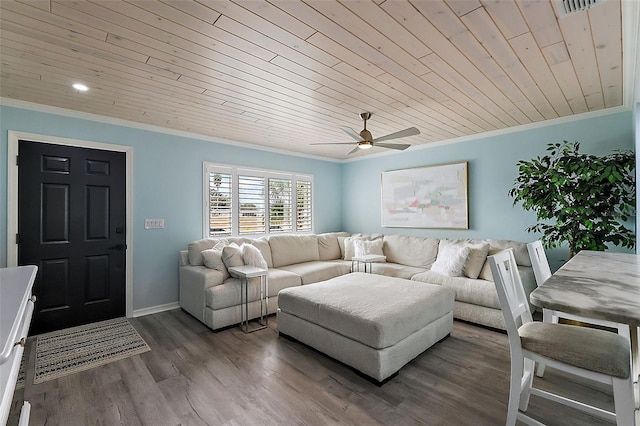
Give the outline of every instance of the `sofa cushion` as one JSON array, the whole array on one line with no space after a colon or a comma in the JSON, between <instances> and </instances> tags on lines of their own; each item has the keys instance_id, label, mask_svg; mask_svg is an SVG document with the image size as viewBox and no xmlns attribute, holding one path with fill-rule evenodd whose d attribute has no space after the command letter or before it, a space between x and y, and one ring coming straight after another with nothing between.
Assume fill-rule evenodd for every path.
<instances>
[{"instance_id":1,"label":"sofa cushion","mask_svg":"<svg viewBox=\"0 0 640 426\"><path fill-rule=\"evenodd\" d=\"M300 276L303 285L327 280L350 272L350 265L336 262L318 261L312 261L291 265L281 266L280 269L292 272Z\"/></svg>"},{"instance_id":2,"label":"sofa cushion","mask_svg":"<svg viewBox=\"0 0 640 426\"><path fill-rule=\"evenodd\" d=\"M273 297L277 296L280 291L285 288L298 286L302 285L302 281L299 275L288 271L277 268L272 268L268 270L268 296Z\"/></svg>"},{"instance_id":3,"label":"sofa cushion","mask_svg":"<svg viewBox=\"0 0 640 426\"><path fill-rule=\"evenodd\" d=\"M344 260L345 250L345 241L348 236L344 237L342 236L340 236L336 239L338 239L338 242L340 249L341 252L340 259Z\"/></svg>"},{"instance_id":4,"label":"sofa cushion","mask_svg":"<svg viewBox=\"0 0 640 426\"><path fill-rule=\"evenodd\" d=\"M228 278L223 284L209 288L206 292L205 298L207 306L215 310L229 307L239 305L241 300L240 289L240 280L235 278ZM302 285L299 276L290 272L277 269L268 269L268 297L274 297L284 288ZM248 295L248 300L251 301L259 300L259 278L253 278L249 280Z\"/></svg>"},{"instance_id":5,"label":"sofa cushion","mask_svg":"<svg viewBox=\"0 0 640 426\"><path fill-rule=\"evenodd\" d=\"M244 243L252 243L256 240L252 238L242 237L226 237L225 239L227 240L229 244L233 243L239 246L240 246Z\"/></svg>"},{"instance_id":6,"label":"sofa cushion","mask_svg":"<svg viewBox=\"0 0 640 426\"><path fill-rule=\"evenodd\" d=\"M399 235L385 235L383 250L388 262L417 267L422 268L430 268L435 261L437 256L438 245L439 239Z\"/></svg>"},{"instance_id":7,"label":"sofa cushion","mask_svg":"<svg viewBox=\"0 0 640 426\"><path fill-rule=\"evenodd\" d=\"M278 267L312 261L319 261L319 256L318 239L316 235L275 235L268 238L270 244L274 268Z\"/></svg>"},{"instance_id":8,"label":"sofa cushion","mask_svg":"<svg viewBox=\"0 0 640 426\"><path fill-rule=\"evenodd\" d=\"M407 279L411 279L412 276L427 271L423 268L414 267L392 263L377 262L372 264L372 270L374 274L386 276Z\"/></svg>"},{"instance_id":9,"label":"sofa cushion","mask_svg":"<svg viewBox=\"0 0 640 426\"><path fill-rule=\"evenodd\" d=\"M326 262L335 263L341 265L342 265L347 268L348 271L351 272L352 265L352 261L346 261L342 259L334 259L336 260L331 260Z\"/></svg>"},{"instance_id":10,"label":"sofa cushion","mask_svg":"<svg viewBox=\"0 0 640 426\"><path fill-rule=\"evenodd\" d=\"M345 232L333 232L331 233L325 233L317 235L318 240L319 256L319 260L332 260L342 258L342 254L338 240L339 236L344 238L349 236L349 234Z\"/></svg>"},{"instance_id":11,"label":"sofa cushion","mask_svg":"<svg viewBox=\"0 0 640 426\"><path fill-rule=\"evenodd\" d=\"M222 240L227 244L226 240L224 239L205 238L200 240L194 241L189 243L187 247L189 255L189 264L193 266L200 266L204 264L204 262L201 253L203 250L212 248L218 242Z\"/></svg>"},{"instance_id":12,"label":"sofa cushion","mask_svg":"<svg viewBox=\"0 0 640 426\"><path fill-rule=\"evenodd\" d=\"M384 237L384 234L380 233L365 234L361 233L354 233L350 236L353 237L360 238L368 240L372 240L381 239Z\"/></svg>"},{"instance_id":13,"label":"sofa cushion","mask_svg":"<svg viewBox=\"0 0 640 426\"><path fill-rule=\"evenodd\" d=\"M465 277L451 277L442 275L432 271L428 271L415 275L411 279L415 281L439 285L453 290L455 294L455 300L471 304L483 306L497 309L501 309L494 283L489 281L478 279L472 279Z\"/></svg>"}]
</instances>

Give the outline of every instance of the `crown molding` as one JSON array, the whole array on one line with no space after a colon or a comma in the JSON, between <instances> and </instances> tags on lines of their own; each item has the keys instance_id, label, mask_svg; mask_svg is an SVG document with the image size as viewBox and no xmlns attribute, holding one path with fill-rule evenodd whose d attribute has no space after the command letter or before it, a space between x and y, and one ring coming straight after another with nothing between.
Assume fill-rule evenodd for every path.
<instances>
[{"instance_id":1,"label":"crown molding","mask_svg":"<svg viewBox=\"0 0 640 426\"><path fill-rule=\"evenodd\" d=\"M596 111L579 114L532 123L470 135L444 140L432 142L412 147L407 150L402 152L422 150L447 145L465 142L480 139L500 136L535 129L561 124L584 120L630 111L632 108L625 106L620 106ZM393 150L369 155L363 157L343 160L344 163L366 160L379 157L391 155L398 155L402 153Z\"/></svg>"},{"instance_id":2,"label":"crown molding","mask_svg":"<svg viewBox=\"0 0 640 426\"><path fill-rule=\"evenodd\" d=\"M266 147L248 143L213 137L196 133L177 130L132 121L72 110L8 98L4 97L0 97L0 106L4 106L57 115L125 127L182 137L204 141L274 153L284 155L337 163L343 161L332 158L289 151L282 149Z\"/></svg>"}]
</instances>

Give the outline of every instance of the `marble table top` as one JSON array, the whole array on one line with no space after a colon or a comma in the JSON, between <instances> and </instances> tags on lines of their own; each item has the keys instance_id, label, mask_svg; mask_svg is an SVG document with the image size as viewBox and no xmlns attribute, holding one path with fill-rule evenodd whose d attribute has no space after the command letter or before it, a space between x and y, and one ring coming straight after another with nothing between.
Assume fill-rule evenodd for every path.
<instances>
[{"instance_id":1,"label":"marble table top","mask_svg":"<svg viewBox=\"0 0 640 426\"><path fill-rule=\"evenodd\" d=\"M615 253L583 250L571 259L530 295L530 300L533 305L583 316L607 320L619 323L625 323L636 327L640 326L640 255L625 253Z\"/></svg>"}]
</instances>

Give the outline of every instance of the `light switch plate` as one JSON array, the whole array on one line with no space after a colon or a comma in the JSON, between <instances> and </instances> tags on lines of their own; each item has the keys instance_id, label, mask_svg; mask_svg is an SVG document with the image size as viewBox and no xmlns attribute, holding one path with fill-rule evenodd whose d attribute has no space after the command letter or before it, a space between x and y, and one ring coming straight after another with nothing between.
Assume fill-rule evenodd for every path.
<instances>
[{"instance_id":1,"label":"light switch plate","mask_svg":"<svg viewBox=\"0 0 640 426\"><path fill-rule=\"evenodd\" d=\"M164 229L164 219L145 219L145 229Z\"/></svg>"}]
</instances>

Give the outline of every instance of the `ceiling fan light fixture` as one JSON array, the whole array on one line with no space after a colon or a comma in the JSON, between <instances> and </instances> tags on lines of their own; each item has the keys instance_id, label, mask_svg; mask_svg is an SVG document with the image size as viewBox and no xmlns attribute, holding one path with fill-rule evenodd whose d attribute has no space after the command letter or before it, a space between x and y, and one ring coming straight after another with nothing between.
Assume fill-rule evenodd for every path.
<instances>
[{"instance_id":1,"label":"ceiling fan light fixture","mask_svg":"<svg viewBox=\"0 0 640 426\"><path fill-rule=\"evenodd\" d=\"M404 150L412 146L408 144L386 143L386 141L412 136L420 134L418 128L412 127L399 131L374 139L370 131L367 130L367 120L373 115L369 112L360 113L360 115L364 122L364 129L358 133L350 127L344 126L339 126L343 131L356 141L356 147L346 154L349 155L354 153L361 149L366 150L372 148L374 145L382 148L398 150ZM310 145L351 145L352 143L337 142L339 143L314 143Z\"/></svg>"},{"instance_id":2,"label":"ceiling fan light fixture","mask_svg":"<svg viewBox=\"0 0 640 426\"><path fill-rule=\"evenodd\" d=\"M363 141L372 141L373 139L371 132L365 129L364 128L359 134Z\"/></svg>"}]
</instances>

